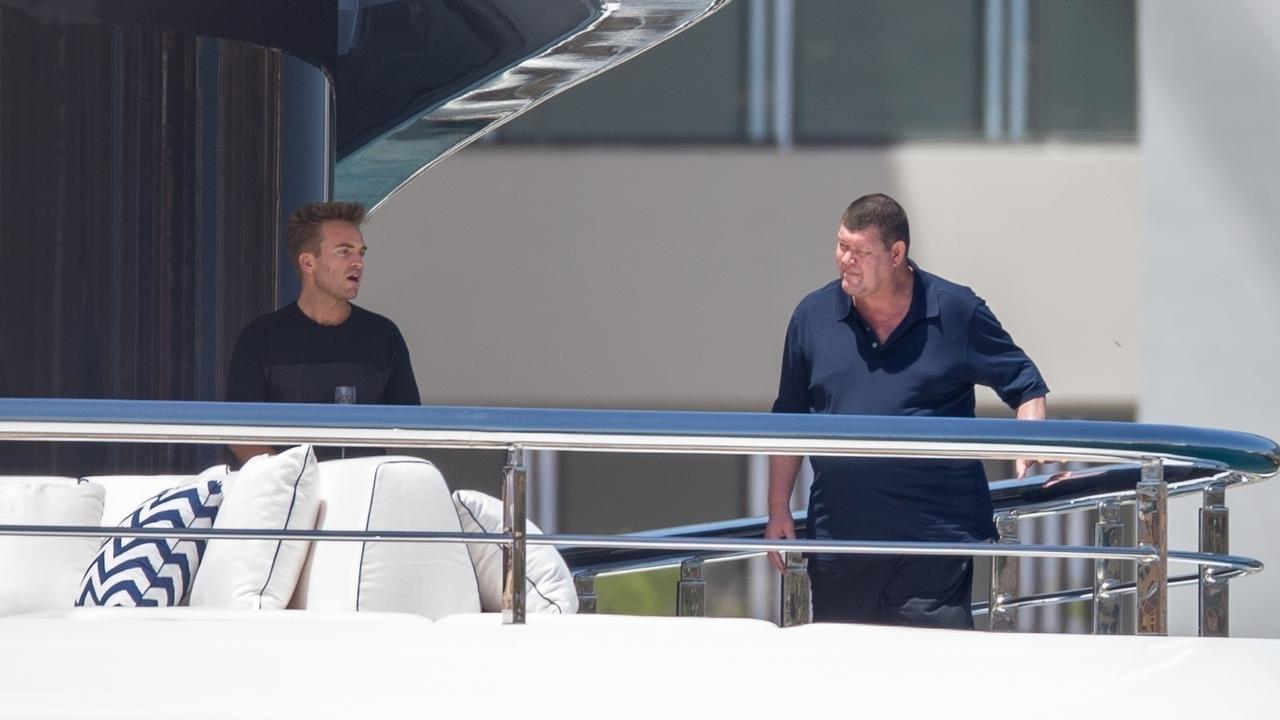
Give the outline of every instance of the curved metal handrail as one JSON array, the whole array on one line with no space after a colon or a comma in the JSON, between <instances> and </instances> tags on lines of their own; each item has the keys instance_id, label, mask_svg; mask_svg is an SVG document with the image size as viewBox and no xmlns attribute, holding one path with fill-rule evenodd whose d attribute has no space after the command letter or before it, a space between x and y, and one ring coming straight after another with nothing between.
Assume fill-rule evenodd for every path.
<instances>
[{"instance_id":1,"label":"curved metal handrail","mask_svg":"<svg viewBox=\"0 0 1280 720\"><path fill-rule=\"evenodd\" d=\"M182 442L212 444L239 443L305 443L354 446L508 448L722 454L786 454L1007 459L1028 457L1093 462L1133 461L1146 457L1162 457L1170 466L1196 464L1262 477L1280 470L1280 446L1265 437L1240 432L1118 422L1049 420L1034 422L1000 419L707 412L394 406L41 399L0 399L0 440Z\"/></svg>"}]
</instances>

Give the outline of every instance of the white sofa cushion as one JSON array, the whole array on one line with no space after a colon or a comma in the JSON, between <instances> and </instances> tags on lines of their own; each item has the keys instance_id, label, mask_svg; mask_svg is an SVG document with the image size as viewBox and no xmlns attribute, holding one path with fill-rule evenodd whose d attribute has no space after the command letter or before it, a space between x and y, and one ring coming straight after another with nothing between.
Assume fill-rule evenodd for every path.
<instances>
[{"instance_id":1,"label":"white sofa cushion","mask_svg":"<svg viewBox=\"0 0 1280 720\"><path fill-rule=\"evenodd\" d=\"M195 479L196 475L113 475L109 476L86 476L81 480L103 486L106 491L102 520L102 525L109 527L116 527L126 520L144 501L152 499L167 490L188 484ZM216 468L221 468L224 476L227 472L227 465L210 467L206 472L216 472Z\"/></svg>"},{"instance_id":2,"label":"white sofa cushion","mask_svg":"<svg viewBox=\"0 0 1280 720\"><path fill-rule=\"evenodd\" d=\"M116 537L106 539L81 580L76 606L162 607L178 605L185 601L205 549L206 541L156 537ZM192 480L145 500L128 516L119 522L119 527L199 529L212 527L223 496L222 480L227 474L227 465L220 465L208 469Z\"/></svg>"},{"instance_id":3,"label":"white sofa cushion","mask_svg":"<svg viewBox=\"0 0 1280 720\"><path fill-rule=\"evenodd\" d=\"M558 551L550 545L529 545L526 550L527 612L571 614L578 611L578 599L571 572ZM484 543L473 543L467 545L475 570L483 611L496 612L502 610L502 551L500 545ZM452 494L464 532L491 533L503 533L503 509L501 500L478 491L460 490ZM531 522L526 522L527 533L538 534L542 532Z\"/></svg>"},{"instance_id":4,"label":"white sofa cushion","mask_svg":"<svg viewBox=\"0 0 1280 720\"><path fill-rule=\"evenodd\" d=\"M71 606L75 599L77 583L101 541L98 537L27 537L1 536L0 541L0 615L4 615ZM71 478L0 478L0 524L100 526L104 492L100 486L83 483Z\"/></svg>"},{"instance_id":5,"label":"white sofa cushion","mask_svg":"<svg viewBox=\"0 0 1280 720\"><path fill-rule=\"evenodd\" d=\"M204 559L193 583L190 606L244 609L283 609L292 595L308 551L308 541L216 539L208 542ZM273 455L263 455L252 458L241 468L234 481L224 484L224 497L213 528L314 530L318 506L316 462L311 446L304 445Z\"/></svg>"},{"instance_id":6,"label":"white sofa cushion","mask_svg":"<svg viewBox=\"0 0 1280 720\"><path fill-rule=\"evenodd\" d=\"M327 611L369 611L406 612L434 618L457 613L480 612L480 600L468 553L461 544L418 542L315 542L290 607ZM322 498L318 530L368 530L461 532L461 527L443 477L431 462L411 457L382 456L329 461L319 463L319 491Z\"/></svg>"}]
</instances>

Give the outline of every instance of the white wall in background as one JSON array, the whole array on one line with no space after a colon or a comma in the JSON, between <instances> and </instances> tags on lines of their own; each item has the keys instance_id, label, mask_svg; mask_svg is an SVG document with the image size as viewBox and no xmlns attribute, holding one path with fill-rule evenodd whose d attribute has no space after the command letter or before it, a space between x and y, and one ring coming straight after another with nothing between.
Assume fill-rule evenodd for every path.
<instances>
[{"instance_id":1,"label":"white wall in background","mask_svg":"<svg viewBox=\"0 0 1280 720\"><path fill-rule=\"evenodd\" d=\"M1140 418L1147 421L1203 425L1245 430L1280 439L1280 382L1276 381L1280 351L1280 127L1280 4L1269 0L1218 0L1212 3L1163 0L1143 3L1140 9L1140 91L1146 280L1141 313ZM1230 492L1232 552L1255 556L1269 565L1265 574L1232 583L1232 635L1280 637L1280 539L1275 519L1280 509L1280 481ZM1171 535L1176 545L1195 547L1193 510L1181 511ZM1188 614L1182 612L1177 630L1194 631ZM1179 602L1194 604L1193 591Z\"/></svg>"},{"instance_id":2,"label":"white wall in background","mask_svg":"<svg viewBox=\"0 0 1280 720\"><path fill-rule=\"evenodd\" d=\"M1140 295L1139 158L1134 145L943 145L808 149L787 154L743 148L556 148L472 147L417 180L376 214L365 228L371 252L360 303L393 317L407 334L425 400L430 403L765 410L775 395L783 332L791 310L803 295L834 277L832 250L838 217L851 199L866 192L886 191L903 202L912 220L913 254L925 268L975 288L1044 370L1058 404L1131 408L1136 398L1137 307Z\"/></svg>"}]
</instances>

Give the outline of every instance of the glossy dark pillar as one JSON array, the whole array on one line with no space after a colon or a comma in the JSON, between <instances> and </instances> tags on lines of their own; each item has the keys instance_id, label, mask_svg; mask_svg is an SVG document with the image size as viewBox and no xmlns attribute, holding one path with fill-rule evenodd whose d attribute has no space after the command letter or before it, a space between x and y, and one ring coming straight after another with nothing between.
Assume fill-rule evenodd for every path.
<instances>
[{"instance_id":1,"label":"glossy dark pillar","mask_svg":"<svg viewBox=\"0 0 1280 720\"><path fill-rule=\"evenodd\" d=\"M232 343L245 321L291 297L283 255L283 221L292 203L324 197L328 191L329 86L321 71L270 48L164 30L50 21L0 6L0 254L8 276L0 285L0 396L218 400ZM0 474L192 471L218 458L217 449L167 446L18 445L0 442Z\"/></svg>"}]
</instances>

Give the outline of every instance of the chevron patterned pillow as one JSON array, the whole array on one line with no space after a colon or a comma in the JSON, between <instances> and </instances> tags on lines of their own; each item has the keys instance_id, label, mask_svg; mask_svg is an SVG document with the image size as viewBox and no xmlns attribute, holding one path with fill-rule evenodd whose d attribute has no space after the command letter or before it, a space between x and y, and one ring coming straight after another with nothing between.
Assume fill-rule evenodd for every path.
<instances>
[{"instance_id":1,"label":"chevron patterned pillow","mask_svg":"<svg viewBox=\"0 0 1280 720\"><path fill-rule=\"evenodd\" d=\"M206 540L185 541L151 536L139 538L108 538L83 576L75 606L175 606L184 602L204 552ZM190 483L168 490L146 501L120 523L119 527L211 529L223 496L221 477L226 475L226 465L208 469Z\"/></svg>"}]
</instances>

